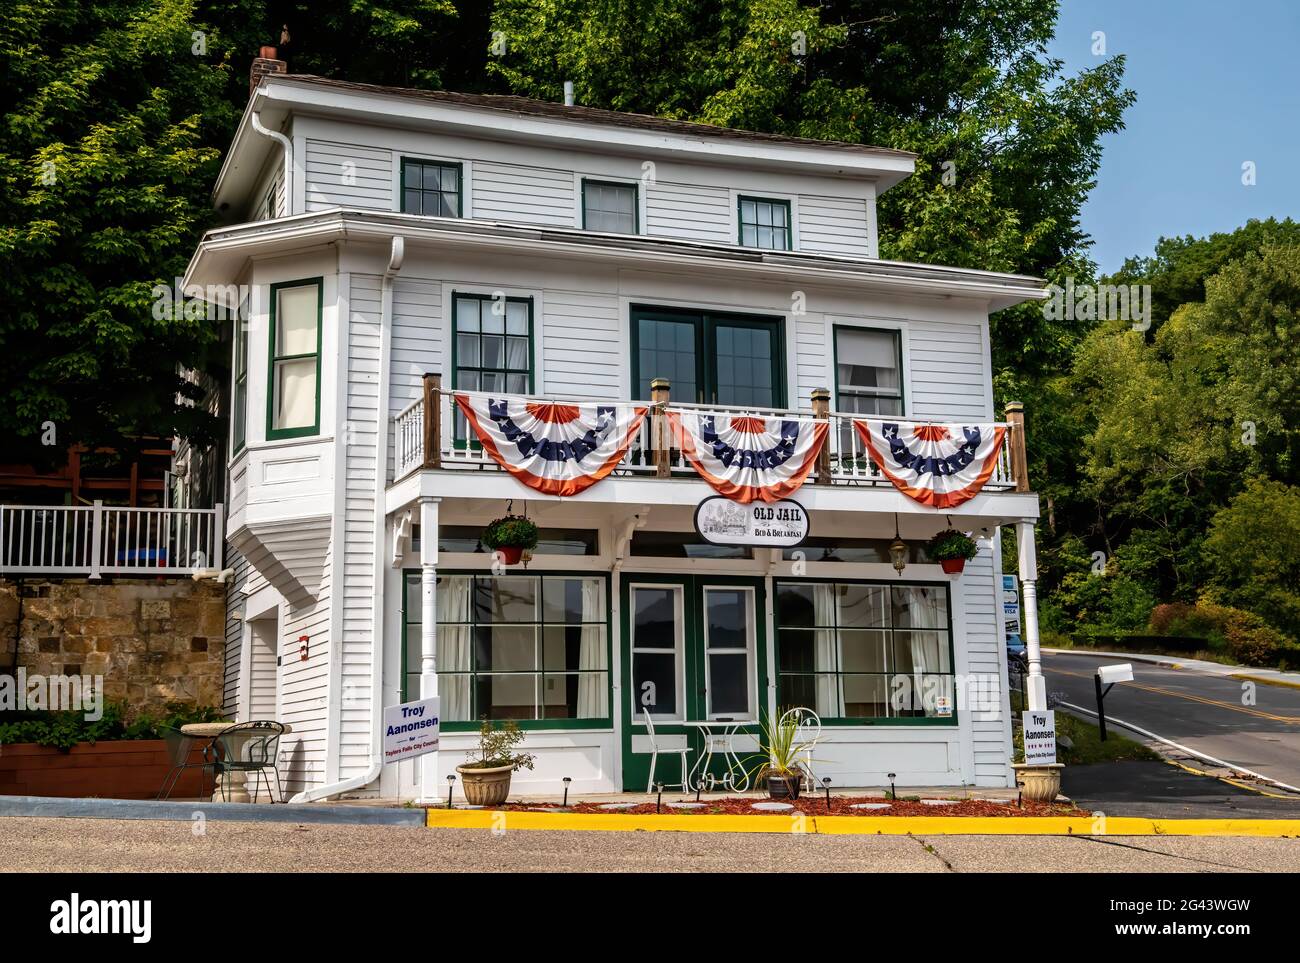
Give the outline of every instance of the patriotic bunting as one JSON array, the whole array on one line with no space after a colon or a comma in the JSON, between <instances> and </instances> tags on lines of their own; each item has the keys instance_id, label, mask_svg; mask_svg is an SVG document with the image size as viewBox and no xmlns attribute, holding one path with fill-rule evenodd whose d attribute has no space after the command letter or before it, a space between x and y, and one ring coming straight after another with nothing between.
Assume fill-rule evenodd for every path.
<instances>
[{"instance_id":1,"label":"patriotic bunting","mask_svg":"<svg viewBox=\"0 0 1300 963\"><path fill-rule=\"evenodd\" d=\"M1007 428L991 425L912 424L877 420L854 420L854 426L875 465L901 491L918 502L939 509L954 508L975 496L994 473Z\"/></svg>"},{"instance_id":2,"label":"patriotic bunting","mask_svg":"<svg viewBox=\"0 0 1300 963\"><path fill-rule=\"evenodd\" d=\"M457 392L454 400L488 455L523 484L548 495L568 496L577 494L607 476L621 462L648 409L643 406L597 403L558 403L531 401L518 397L494 397Z\"/></svg>"},{"instance_id":3,"label":"patriotic bunting","mask_svg":"<svg viewBox=\"0 0 1300 963\"><path fill-rule=\"evenodd\" d=\"M699 474L720 494L744 504L758 500L773 502L789 497L801 486L813 468L827 436L828 423L780 417L731 416L684 409L668 409L667 414L675 442Z\"/></svg>"}]
</instances>

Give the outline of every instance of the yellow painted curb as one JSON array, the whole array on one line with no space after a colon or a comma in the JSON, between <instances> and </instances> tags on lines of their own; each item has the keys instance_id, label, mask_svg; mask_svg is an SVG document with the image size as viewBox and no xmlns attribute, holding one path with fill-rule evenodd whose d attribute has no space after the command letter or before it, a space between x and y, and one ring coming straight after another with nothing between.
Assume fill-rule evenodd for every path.
<instances>
[{"instance_id":1,"label":"yellow painted curb","mask_svg":"<svg viewBox=\"0 0 1300 963\"><path fill-rule=\"evenodd\" d=\"M1230 678L1246 681L1250 681L1261 684L1292 689L1300 689L1300 683L1269 677L1253 675L1246 673L1235 673L1230 675Z\"/></svg>"},{"instance_id":2,"label":"yellow painted curb","mask_svg":"<svg viewBox=\"0 0 1300 963\"><path fill-rule=\"evenodd\" d=\"M787 815L598 814L484 810L431 810L426 811L428 827L503 830L597 831L659 831L794 834L895 835L1010 835L1187 836L1300 837L1300 819L1151 819L1131 817L1107 817L1103 820L1080 817L946 817L938 816L900 817Z\"/></svg>"}]
</instances>

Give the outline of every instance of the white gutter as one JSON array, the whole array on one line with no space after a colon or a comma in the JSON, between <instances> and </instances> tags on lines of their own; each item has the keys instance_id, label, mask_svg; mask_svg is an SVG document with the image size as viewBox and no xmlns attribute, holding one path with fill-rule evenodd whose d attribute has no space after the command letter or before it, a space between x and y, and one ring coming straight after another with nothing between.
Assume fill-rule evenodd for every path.
<instances>
[{"instance_id":1,"label":"white gutter","mask_svg":"<svg viewBox=\"0 0 1300 963\"><path fill-rule=\"evenodd\" d=\"M404 238L399 235L391 239L390 260L382 281L378 391L376 418L376 452L374 498L374 541L371 694L370 700L372 737L370 763L366 773L298 793L290 799L291 804L311 802L366 787L380 778L383 767L381 714L384 702L383 688L386 558L386 483L388 448L388 410L390 390L390 359L393 280L402 268L404 260ZM341 734L341 717L340 732L332 734L337 739ZM334 651L341 653L341 643Z\"/></svg>"},{"instance_id":2,"label":"white gutter","mask_svg":"<svg viewBox=\"0 0 1300 963\"><path fill-rule=\"evenodd\" d=\"M249 114L252 128L259 134L275 140L282 146L283 154L284 179L286 206L286 213L291 213L293 206L292 180L293 166L293 155L292 142L285 134L265 127L260 120L260 112L255 110Z\"/></svg>"}]
</instances>

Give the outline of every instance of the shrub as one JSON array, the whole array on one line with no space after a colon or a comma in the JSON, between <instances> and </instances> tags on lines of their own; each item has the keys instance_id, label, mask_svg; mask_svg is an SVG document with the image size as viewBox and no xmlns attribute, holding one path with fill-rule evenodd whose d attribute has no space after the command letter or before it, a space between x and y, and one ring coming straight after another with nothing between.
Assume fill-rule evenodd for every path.
<instances>
[{"instance_id":1,"label":"shrub","mask_svg":"<svg viewBox=\"0 0 1300 963\"><path fill-rule=\"evenodd\" d=\"M161 715L142 713L132 715L126 701L106 702L101 719L86 721L84 711L26 711L14 713L12 721L0 723L0 744L32 743L59 748L64 751L81 742L162 739L163 730L195 722L221 721L223 717L219 709L209 706L196 706L186 703L169 703Z\"/></svg>"}]
</instances>

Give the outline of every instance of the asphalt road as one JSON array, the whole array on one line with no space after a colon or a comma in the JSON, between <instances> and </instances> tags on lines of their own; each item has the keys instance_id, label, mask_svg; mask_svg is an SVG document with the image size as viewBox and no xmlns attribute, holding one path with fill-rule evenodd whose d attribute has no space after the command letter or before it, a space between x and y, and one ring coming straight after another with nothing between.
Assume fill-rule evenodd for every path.
<instances>
[{"instance_id":1,"label":"asphalt road","mask_svg":"<svg viewBox=\"0 0 1300 963\"><path fill-rule=\"evenodd\" d=\"M1117 684L1105 698L1106 716L1117 717L1190 748L1300 788L1300 690L1262 684L1133 661L1134 682ZM1095 711L1096 702L1093 678L1097 666L1124 660L1089 656L1045 654L1043 663L1049 694Z\"/></svg>"},{"instance_id":2,"label":"asphalt road","mask_svg":"<svg viewBox=\"0 0 1300 963\"><path fill-rule=\"evenodd\" d=\"M1300 840L1263 838L948 836L924 837L605 832L493 831L377 826L208 822L199 832L188 822L0 817L0 872L336 872L359 871L404 872L807 872L821 874L837 872L1300 872Z\"/></svg>"}]
</instances>

